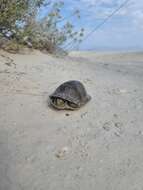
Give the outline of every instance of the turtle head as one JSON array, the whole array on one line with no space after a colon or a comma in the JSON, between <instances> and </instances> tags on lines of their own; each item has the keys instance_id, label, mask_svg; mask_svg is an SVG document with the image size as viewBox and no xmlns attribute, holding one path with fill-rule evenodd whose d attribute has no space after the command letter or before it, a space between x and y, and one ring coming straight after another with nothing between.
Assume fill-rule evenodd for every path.
<instances>
[{"instance_id":1,"label":"turtle head","mask_svg":"<svg viewBox=\"0 0 143 190\"><path fill-rule=\"evenodd\" d=\"M59 110L64 109L66 108L66 101L60 98L56 97L52 97L51 99L51 103L53 106L54 107L57 109L61 109Z\"/></svg>"},{"instance_id":2,"label":"turtle head","mask_svg":"<svg viewBox=\"0 0 143 190\"><path fill-rule=\"evenodd\" d=\"M76 104L66 100L62 99L58 97L51 97L51 103L53 106L54 107L57 109L62 110L66 109L69 110L74 110L80 107Z\"/></svg>"}]
</instances>

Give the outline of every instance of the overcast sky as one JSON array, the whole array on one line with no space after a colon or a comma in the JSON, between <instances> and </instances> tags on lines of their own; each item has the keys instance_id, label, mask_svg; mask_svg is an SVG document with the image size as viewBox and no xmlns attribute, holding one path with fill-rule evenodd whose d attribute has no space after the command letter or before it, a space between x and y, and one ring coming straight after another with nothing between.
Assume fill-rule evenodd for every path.
<instances>
[{"instance_id":1,"label":"overcast sky","mask_svg":"<svg viewBox=\"0 0 143 190\"><path fill-rule=\"evenodd\" d=\"M80 49L94 49L125 50L138 50L143 49L143 0L130 0L124 8L123 8L115 15L105 24L100 28L85 41L80 45ZM72 18L77 28L81 26L85 28L86 33L90 32L93 28L103 21L104 17L105 18L112 13L116 8L122 4L126 0L64 0L65 6L63 11L65 16L70 15L71 12L76 8L80 9L81 13L81 19L79 20Z\"/></svg>"}]
</instances>

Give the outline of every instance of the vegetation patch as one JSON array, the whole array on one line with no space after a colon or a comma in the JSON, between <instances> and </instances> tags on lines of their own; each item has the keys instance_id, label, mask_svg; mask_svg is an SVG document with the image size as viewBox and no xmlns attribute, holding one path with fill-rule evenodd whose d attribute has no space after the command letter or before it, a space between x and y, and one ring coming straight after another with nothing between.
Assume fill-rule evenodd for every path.
<instances>
[{"instance_id":1,"label":"vegetation patch","mask_svg":"<svg viewBox=\"0 0 143 190\"><path fill-rule=\"evenodd\" d=\"M67 44L73 42L73 43L77 42L81 42L82 38L84 34L84 29L82 28L76 31L74 25L67 19L74 16L76 20L80 18L80 14L79 10L75 10L68 18L64 18L62 15L62 11L64 7L64 2L58 1L53 3L49 1L45 0L0 0L0 48L1 48L12 53L18 53L22 48L26 47L40 50L44 50L48 52L53 53L58 50L63 48ZM42 13L45 12L45 14Z\"/></svg>"}]
</instances>

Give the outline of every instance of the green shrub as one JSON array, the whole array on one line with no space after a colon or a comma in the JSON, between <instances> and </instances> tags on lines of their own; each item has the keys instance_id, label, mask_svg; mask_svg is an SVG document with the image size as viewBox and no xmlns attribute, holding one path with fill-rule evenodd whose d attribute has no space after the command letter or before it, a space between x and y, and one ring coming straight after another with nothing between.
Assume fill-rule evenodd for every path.
<instances>
[{"instance_id":1,"label":"green shrub","mask_svg":"<svg viewBox=\"0 0 143 190\"><path fill-rule=\"evenodd\" d=\"M84 33L84 29L77 31L74 30L74 26L68 21L65 22L66 19L62 17L61 12L62 7L63 9L64 3L60 2L52 3L46 1L48 0L0 0L0 45L2 40L9 41L5 45L5 49L13 49L17 51L22 47L27 47L41 50L45 50L49 52L53 52L64 44L71 40L76 41L82 38ZM42 18L39 17L39 9L50 6L50 12ZM73 16L80 18L79 11L74 11ZM59 23L63 21L60 25Z\"/></svg>"}]
</instances>

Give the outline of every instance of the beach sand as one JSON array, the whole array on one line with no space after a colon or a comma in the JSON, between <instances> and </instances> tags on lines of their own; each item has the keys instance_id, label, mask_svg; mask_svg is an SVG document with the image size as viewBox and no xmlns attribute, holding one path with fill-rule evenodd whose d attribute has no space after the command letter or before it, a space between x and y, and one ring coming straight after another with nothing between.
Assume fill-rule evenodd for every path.
<instances>
[{"instance_id":1,"label":"beach sand","mask_svg":"<svg viewBox=\"0 0 143 190\"><path fill-rule=\"evenodd\" d=\"M56 57L35 51L30 53L22 54L11 54L1 51L0 54L0 190L96 190L143 190L143 53L100 53L90 52L72 52L66 57ZM66 81L74 79L82 81L92 98L90 102L80 109L76 111L57 111L48 107L48 96L54 91L57 86Z\"/></svg>"}]
</instances>

